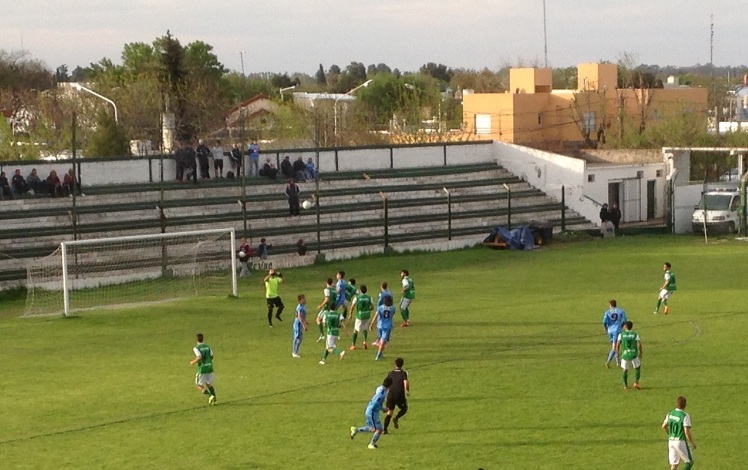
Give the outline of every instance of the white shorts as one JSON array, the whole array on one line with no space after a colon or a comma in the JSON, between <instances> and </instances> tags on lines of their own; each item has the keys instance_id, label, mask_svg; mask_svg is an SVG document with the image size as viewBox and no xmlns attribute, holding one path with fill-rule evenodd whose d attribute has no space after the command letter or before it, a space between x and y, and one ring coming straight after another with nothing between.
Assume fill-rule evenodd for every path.
<instances>
[{"instance_id":1,"label":"white shorts","mask_svg":"<svg viewBox=\"0 0 748 470\"><path fill-rule=\"evenodd\" d=\"M672 294L672 291L670 291L666 289L662 289L659 294L659 298L663 300L668 300Z\"/></svg>"},{"instance_id":2,"label":"white shorts","mask_svg":"<svg viewBox=\"0 0 748 470\"><path fill-rule=\"evenodd\" d=\"M400 302L400 309L403 310L408 309L408 308L411 303L413 299L406 298L402 298Z\"/></svg>"},{"instance_id":3,"label":"white shorts","mask_svg":"<svg viewBox=\"0 0 748 470\"><path fill-rule=\"evenodd\" d=\"M690 450L685 440L668 440L668 457L670 465L678 465L681 461L688 462L692 462L693 460Z\"/></svg>"},{"instance_id":4,"label":"white shorts","mask_svg":"<svg viewBox=\"0 0 748 470\"><path fill-rule=\"evenodd\" d=\"M631 360L629 360L621 359L620 364L621 368L625 370L635 369L640 367L640 360L638 357Z\"/></svg>"},{"instance_id":5,"label":"white shorts","mask_svg":"<svg viewBox=\"0 0 748 470\"><path fill-rule=\"evenodd\" d=\"M354 331L359 332L369 329L370 319L363 320L356 318L355 320L354 327Z\"/></svg>"},{"instance_id":6,"label":"white shorts","mask_svg":"<svg viewBox=\"0 0 748 470\"><path fill-rule=\"evenodd\" d=\"M338 336L328 335L326 337L326 348L329 349L335 349L337 345L337 342Z\"/></svg>"},{"instance_id":7,"label":"white shorts","mask_svg":"<svg viewBox=\"0 0 748 470\"><path fill-rule=\"evenodd\" d=\"M206 374L196 374L195 382L196 384L201 386L212 385L214 381L214 373L210 373Z\"/></svg>"}]
</instances>

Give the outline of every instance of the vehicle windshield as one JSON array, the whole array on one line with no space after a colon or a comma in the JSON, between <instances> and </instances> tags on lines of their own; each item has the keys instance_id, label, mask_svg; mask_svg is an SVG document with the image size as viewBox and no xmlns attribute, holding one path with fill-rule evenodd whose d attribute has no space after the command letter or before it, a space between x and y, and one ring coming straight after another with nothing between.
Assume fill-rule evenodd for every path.
<instances>
[{"instance_id":1,"label":"vehicle windshield","mask_svg":"<svg viewBox=\"0 0 748 470\"><path fill-rule=\"evenodd\" d=\"M729 210L731 200L733 196L729 194L707 194L702 196L702 198L698 206L699 209L705 209L704 205L706 200L706 210Z\"/></svg>"}]
</instances>

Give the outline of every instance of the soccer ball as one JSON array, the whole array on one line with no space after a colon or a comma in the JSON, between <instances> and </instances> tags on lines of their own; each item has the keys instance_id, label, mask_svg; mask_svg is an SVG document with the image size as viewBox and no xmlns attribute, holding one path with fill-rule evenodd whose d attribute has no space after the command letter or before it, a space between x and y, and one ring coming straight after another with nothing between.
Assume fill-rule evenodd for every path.
<instances>
[{"instance_id":1,"label":"soccer ball","mask_svg":"<svg viewBox=\"0 0 748 470\"><path fill-rule=\"evenodd\" d=\"M305 209L310 209L313 205L314 204L310 201L307 200L302 203L302 207Z\"/></svg>"},{"instance_id":2,"label":"soccer ball","mask_svg":"<svg viewBox=\"0 0 748 470\"><path fill-rule=\"evenodd\" d=\"M241 251L240 250L239 255L240 258L244 258L246 255L245 251Z\"/></svg>"}]
</instances>

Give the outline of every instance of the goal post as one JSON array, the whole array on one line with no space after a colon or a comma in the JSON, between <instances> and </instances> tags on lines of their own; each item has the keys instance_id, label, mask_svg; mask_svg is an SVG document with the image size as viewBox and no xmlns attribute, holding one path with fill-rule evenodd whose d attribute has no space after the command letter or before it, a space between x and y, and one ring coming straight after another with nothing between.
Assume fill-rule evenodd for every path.
<instances>
[{"instance_id":1,"label":"goal post","mask_svg":"<svg viewBox=\"0 0 748 470\"><path fill-rule=\"evenodd\" d=\"M234 228L217 229L91 239L62 242L57 250L49 256L37 260L27 268L27 285L28 295L25 315L39 315L61 313L68 317L71 312L106 307L153 303L189 297L219 295L238 296L236 247L236 237Z\"/></svg>"}]
</instances>

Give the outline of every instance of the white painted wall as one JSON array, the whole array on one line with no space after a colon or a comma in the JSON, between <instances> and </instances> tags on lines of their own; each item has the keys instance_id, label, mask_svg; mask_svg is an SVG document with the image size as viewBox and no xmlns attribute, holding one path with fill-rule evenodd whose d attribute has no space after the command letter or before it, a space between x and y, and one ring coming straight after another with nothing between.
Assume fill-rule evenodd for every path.
<instances>
[{"instance_id":1,"label":"white painted wall","mask_svg":"<svg viewBox=\"0 0 748 470\"><path fill-rule=\"evenodd\" d=\"M494 148L498 163L516 175L560 202L562 185L565 190L565 201L567 206L594 223L598 223L599 207L585 197L585 178L586 162L583 160L530 148L502 142L493 142Z\"/></svg>"},{"instance_id":2,"label":"white painted wall","mask_svg":"<svg viewBox=\"0 0 748 470\"><path fill-rule=\"evenodd\" d=\"M679 234L686 233L693 233L691 222L691 217L694 211L694 207L699 203L703 186L699 184L695 185L687 185L675 186L674 199L674 231Z\"/></svg>"},{"instance_id":3,"label":"white painted wall","mask_svg":"<svg viewBox=\"0 0 748 470\"><path fill-rule=\"evenodd\" d=\"M608 184L618 182L635 192L640 189L641 199L638 207L628 207L623 203L625 199L621 199L621 208L624 222L629 222L646 220L647 212L647 181L655 179L655 217L664 217L666 204L665 195L667 168L666 163L653 163L649 164L613 165L587 165L585 177L585 194L601 204L608 203ZM643 171L642 179L637 179L637 171ZM589 175L594 175L594 182L589 181ZM662 176L656 176L659 169ZM598 223L597 215L593 222Z\"/></svg>"},{"instance_id":4,"label":"white painted wall","mask_svg":"<svg viewBox=\"0 0 748 470\"><path fill-rule=\"evenodd\" d=\"M353 149L338 152L338 167L340 171L351 171L367 169L386 169L390 168L390 154L389 149ZM331 171L334 171L334 162Z\"/></svg>"},{"instance_id":5,"label":"white painted wall","mask_svg":"<svg viewBox=\"0 0 748 470\"><path fill-rule=\"evenodd\" d=\"M149 182L149 165L151 170L153 183L160 180L160 162L158 158L149 159L133 157L116 160L88 159L80 159L81 174L80 178L84 185L101 185ZM382 169L390 168L390 147L359 149L355 148L338 150L338 171L348 171ZM439 166L444 166L444 146L440 145L413 146L397 147L392 148L393 168L405 168ZM450 145L446 146L448 165L496 161L492 142L478 143ZM30 173L32 168L36 168L41 178L45 179L53 168L61 178L72 166L72 160L55 162L0 162L0 168L11 178L15 169L19 168L25 177ZM259 165L263 165L268 157L277 166L287 154L293 163L300 155L305 162L311 157L316 163L315 151L311 149L289 149L278 151L268 150L261 153ZM322 150L320 154L319 168L321 172L336 172L335 150ZM175 180L176 166L173 157L167 156L163 160L165 182ZM225 171L231 167L228 159L224 159ZM244 156L244 164L248 165L249 157Z\"/></svg>"},{"instance_id":6,"label":"white painted wall","mask_svg":"<svg viewBox=\"0 0 748 470\"><path fill-rule=\"evenodd\" d=\"M497 159L494 153L495 149L492 144L478 144L474 145L463 145L449 146L446 148L447 152L447 165L461 164L478 163L493 162Z\"/></svg>"},{"instance_id":7,"label":"white painted wall","mask_svg":"<svg viewBox=\"0 0 748 470\"><path fill-rule=\"evenodd\" d=\"M402 147L394 148L393 158L394 168L430 167L435 166L444 166L444 150L443 146L426 146L424 147Z\"/></svg>"}]
</instances>

